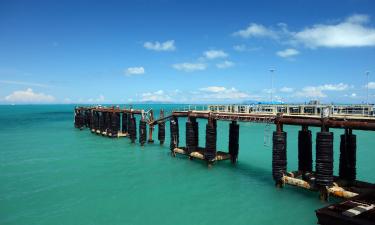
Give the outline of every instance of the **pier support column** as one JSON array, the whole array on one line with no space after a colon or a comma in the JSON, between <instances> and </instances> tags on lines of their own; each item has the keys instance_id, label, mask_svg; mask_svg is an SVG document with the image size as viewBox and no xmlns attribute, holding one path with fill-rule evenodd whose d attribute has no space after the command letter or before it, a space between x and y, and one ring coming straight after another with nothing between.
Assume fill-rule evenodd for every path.
<instances>
[{"instance_id":1,"label":"pier support column","mask_svg":"<svg viewBox=\"0 0 375 225\"><path fill-rule=\"evenodd\" d=\"M148 143L154 143L153 136L154 126L153 124L149 124L149 130ZM149 118L152 123L154 120L154 116L153 111L152 109L150 112L150 118Z\"/></svg>"},{"instance_id":2,"label":"pier support column","mask_svg":"<svg viewBox=\"0 0 375 225\"><path fill-rule=\"evenodd\" d=\"M78 111L79 110L75 109L74 114L74 127L77 128L78 128Z\"/></svg>"},{"instance_id":3,"label":"pier support column","mask_svg":"<svg viewBox=\"0 0 375 225\"><path fill-rule=\"evenodd\" d=\"M158 139L161 145L163 145L165 140L165 124L164 120L158 123ZM160 114L159 117L160 119L164 118L164 110L160 110Z\"/></svg>"},{"instance_id":4,"label":"pier support column","mask_svg":"<svg viewBox=\"0 0 375 225\"><path fill-rule=\"evenodd\" d=\"M105 113L103 112L99 112L99 129L100 133L104 132L105 130Z\"/></svg>"},{"instance_id":5,"label":"pier support column","mask_svg":"<svg viewBox=\"0 0 375 225\"><path fill-rule=\"evenodd\" d=\"M356 135L352 134L352 130L350 129L345 129L345 134L341 135L340 150L339 172L339 177L344 180L350 183L353 183L356 179Z\"/></svg>"},{"instance_id":6,"label":"pier support column","mask_svg":"<svg viewBox=\"0 0 375 225\"><path fill-rule=\"evenodd\" d=\"M94 127L94 114L92 109L89 110L90 118L90 126L89 124L90 132Z\"/></svg>"},{"instance_id":7,"label":"pier support column","mask_svg":"<svg viewBox=\"0 0 375 225\"><path fill-rule=\"evenodd\" d=\"M116 137L118 136L118 132L120 127L120 117L119 113L114 113L116 112L112 113L111 122L111 137Z\"/></svg>"},{"instance_id":8,"label":"pier support column","mask_svg":"<svg viewBox=\"0 0 375 225\"><path fill-rule=\"evenodd\" d=\"M192 117L188 117L188 119L186 123L186 152L189 154L197 150L197 140L196 133L197 125L196 118Z\"/></svg>"},{"instance_id":9,"label":"pier support column","mask_svg":"<svg viewBox=\"0 0 375 225\"><path fill-rule=\"evenodd\" d=\"M98 131L100 127L100 117L99 112L95 111L94 112L94 131L96 134L97 129Z\"/></svg>"},{"instance_id":10,"label":"pier support column","mask_svg":"<svg viewBox=\"0 0 375 225\"><path fill-rule=\"evenodd\" d=\"M130 121L129 132L129 136L131 140L131 143L135 143L136 137L137 136L136 133L137 133L136 130L136 119L133 114L130 114Z\"/></svg>"},{"instance_id":11,"label":"pier support column","mask_svg":"<svg viewBox=\"0 0 375 225\"><path fill-rule=\"evenodd\" d=\"M216 156L216 152L217 146L216 147L217 137L216 120L212 118L209 118L206 127L206 141L204 155L205 160L210 164L212 164L215 160Z\"/></svg>"},{"instance_id":12,"label":"pier support column","mask_svg":"<svg viewBox=\"0 0 375 225\"><path fill-rule=\"evenodd\" d=\"M316 142L316 173L315 172L316 178L316 183L320 190L320 198L327 201L328 195L326 187L332 186L333 182L333 132L322 131L317 133Z\"/></svg>"},{"instance_id":13,"label":"pier support column","mask_svg":"<svg viewBox=\"0 0 375 225\"><path fill-rule=\"evenodd\" d=\"M178 147L179 143L179 133L178 118L174 116L173 116L170 121L170 139L171 137L170 144L170 149L173 154L173 150Z\"/></svg>"},{"instance_id":14,"label":"pier support column","mask_svg":"<svg viewBox=\"0 0 375 225\"><path fill-rule=\"evenodd\" d=\"M309 131L307 126L302 126L302 130L298 132L298 170L303 173L310 172L312 171L312 137L310 129Z\"/></svg>"},{"instance_id":15,"label":"pier support column","mask_svg":"<svg viewBox=\"0 0 375 225\"><path fill-rule=\"evenodd\" d=\"M128 114L126 113L122 113L122 133L124 134L128 133Z\"/></svg>"},{"instance_id":16,"label":"pier support column","mask_svg":"<svg viewBox=\"0 0 375 225\"><path fill-rule=\"evenodd\" d=\"M239 149L239 124L237 124L237 121L232 121L232 122L229 126L229 153L231 158L231 162L234 164L237 162Z\"/></svg>"},{"instance_id":17,"label":"pier support column","mask_svg":"<svg viewBox=\"0 0 375 225\"><path fill-rule=\"evenodd\" d=\"M143 147L146 142L147 134L147 128L146 121L142 118L139 124L139 142Z\"/></svg>"},{"instance_id":18,"label":"pier support column","mask_svg":"<svg viewBox=\"0 0 375 225\"><path fill-rule=\"evenodd\" d=\"M272 170L273 178L276 184L276 187L283 187L283 183L282 178L285 173L286 173L287 165L287 156L286 152L287 148L287 133L282 130L282 124L281 124L277 122L276 125L277 129L273 134L273 139L272 166Z\"/></svg>"}]
</instances>

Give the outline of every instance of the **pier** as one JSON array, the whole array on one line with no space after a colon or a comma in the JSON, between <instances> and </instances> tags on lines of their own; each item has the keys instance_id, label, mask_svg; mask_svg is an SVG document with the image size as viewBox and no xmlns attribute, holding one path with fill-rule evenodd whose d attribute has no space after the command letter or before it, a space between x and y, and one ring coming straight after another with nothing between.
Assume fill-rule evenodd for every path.
<instances>
[{"instance_id":1,"label":"pier","mask_svg":"<svg viewBox=\"0 0 375 225\"><path fill-rule=\"evenodd\" d=\"M357 113L342 114L342 107L339 113L335 113L334 107L315 107L313 113L298 113L288 110L284 112L244 111L234 111L229 106L215 107L209 106L207 110L176 110L167 115L161 110L159 118L155 119L152 109L148 110L113 107L76 107L74 124L76 128L82 129L88 127L95 134L114 138L127 137L135 144L137 137L137 126L135 115L140 116L138 138L140 146L146 143L154 143L153 136L154 127L158 125L158 140L161 144L165 144L165 126L168 121L170 125L170 150L172 156L181 155L186 156L190 159L205 160L210 167L216 162L229 159L233 164L237 163L240 148L239 143L240 122L250 122L274 124L276 128L272 135L272 177L277 188L289 185L317 192L322 200L328 200L330 196L346 199L359 198L369 192L375 192L374 184L356 180L356 163L357 145L356 130L362 130L375 131L375 118L372 114L371 106L366 106L366 115L363 108L353 107L360 109ZM298 171L287 171L287 133L283 128L284 124L301 127L297 137L298 141ZM331 128L342 129L343 133L340 137L340 148L339 171L338 177L333 174L333 132L329 132ZM230 121L228 129L229 136L228 149L217 149L217 124L219 120ZM186 146L179 146L179 118L186 117L185 132ZM199 125L196 119L203 119L207 121L205 129L205 147L199 147ZM311 127L319 127L320 131L316 135L316 147L313 146ZM313 149L315 149L315 171L313 163ZM332 224L326 220L318 220L323 224ZM374 214L374 208L367 209ZM364 197L364 201L373 201ZM317 213L318 218L324 214Z\"/></svg>"}]
</instances>

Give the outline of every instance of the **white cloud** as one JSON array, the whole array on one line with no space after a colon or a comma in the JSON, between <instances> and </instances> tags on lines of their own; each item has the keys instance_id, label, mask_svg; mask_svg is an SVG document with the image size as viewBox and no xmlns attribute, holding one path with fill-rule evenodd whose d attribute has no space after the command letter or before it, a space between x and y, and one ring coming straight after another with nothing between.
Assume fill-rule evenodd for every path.
<instances>
[{"instance_id":1,"label":"white cloud","mask_svg":"<svg viewBox=\"0 0 375 225\"><path fill-rule=\"evenodd\" d=\"M277 33L271 29L267 28L261 24L251 23L247 28L233 33L234 36L238 36L243 38L260 37L277 38Z\"/></svg>"},{"instance_id":2,"label":"white cloud","mask_svg":"<svg viewBox=\"0 0 375 225\"><path fill-rule=\"evenodd\" d=\"M252 51L256 51L261 49L261 47L247 47L247 46L243 44L241 45L234 45L233 48L235 51L241 52Z\"/></svg>"},{"instance_id":3,"label":"white cloud","mask_svg":"<svg viewBox=\"0 0 375 225\"><path fill-rule=\"evenodd\" d=\"M210 87L200 88L201 91L210 92L218 93L217 92L225 91L226 89L225 87L217 86L208 86Z\"/></svg>"},{"instance_id":4,"label":"white cloud","mask_svg":"<svg viewBox=\"0 0 375 225\"><path fill-rule=\"evenodd\" d=\"M338 47L356 47L375 46L375 29L366 25L369 21L369 17L366 15L362 15L356 14L349 17L345 20L341 22L334 24L317 24L296 33L295 33L294 37L297 41L302 43L308 47L312 48L321 47L327 47L331 48Z\"/></svg>"},{"instance_id":5,"label":"white cloud","mask_svg":"<svg viewBox=\"0 0 375 225\"><path fill-rule=\"evenodd\" d=\"M224 58L225 58L229 55L228 54L221 50L208 50L210 51L206 51L202 54L208 59Z\"/></svg>"},{"instance_id":6,"label":"white cloud","mask_svg":"<svg viewBox=\"0 0 375 225\"><path fill-rule=\"evenodd\" d=\"M125 74L129 76L134 75L140 75L145 73L145 69L142 67L130 67L125 70Z\"/></svg>"},{"instance_id":7,"label":"white cloud","mask_svg":"<svg viewBox=\"0 0 375 225\"><path fill-rule=\"evenodd\" d=\"M295 90L293 88L287 87L282 87L280 90L280 92L289 93L293 92Z\"/></svg>"},{"instance_id":8,"label":"white cloud","mask_svg":"<svg viewBox=\"0 0 375 225\"><path fill-rule=\"evenodd\" d=\"M98 96L100 97L93 99L94 98L90 98L89 97L88 102L93 103L91 102L102 103L105 101L105 97L101 94L101 95Z\"/></svg>"},{"instance_id":9,"label":"white cloud","mask_svg":"<svg viewBox=\"0 0 375 225\"><path fill-rule=\"evenodd\" d=\"M309 86L305 87L300 91L296 92L295 96L300 97L324 98L327 97L327 94L323 92L326 91L343 91L348 89L349 87L348 85L343 83L338 83L340 84L326 84L318 86Z\"/></svg>"},{"instance_id":10,"label":"white cloud","mask_svg":"<svg viewBox=\"0 0 375 225\"><path fill-rule=\"evenodd\" d=\"M147 49L157 51L174 51L176 48L174 44L176 42L173 40L169 40L161 43L157 41L155 42L145 42L143 46Z\"/></svg>"},{"instance_id":11,"label":"white cloud","mask_svg":"<svg viewBox=\"0 0 375 225\"><path fill-rule=\"evenodd\" d=\"M281 51L276 52L277 55L284 58L295 56L299 54L299 51L295 49L289 48Z\"/></svg>"},{"instance_id":12,"label":"white cloud","mask_svg":"<svg viewBox=\"0 0 375 225\"><path fill-rule=\"evenodd\" d=\"M55 97L54 96L42 93L38 93L34 92L31 88L27 88L29 89L23 90L15 91L11 94L5 97L5 101L9 102L20 103L50 103L55 101Z\"/></svg>"},{"instance_id":13,"label":"white cloud","mask_svg":"<svg viewBox=\"0 0 375 225\"><path fill-rule=\"evenodd\" d=\"M356 98L357 96L357 94L355 93L353 93L349 96L352 98Z\"/></svg>"},{"instance_id":14,"label":"white cloud","mask_svg":"<svg viewBox=\"0 0 375 225\"><path fill-rule=\"evenodd\" d=\"M179 70L187 72L200 71L205 70L207 67L207 65L202 63L180 63L172 65L176 70Z\"/></svg>"},{"instance_id":15,"label":"white cloud","mask_svg":"<svg viewBox=\"0 0 375 225\"><path fill-rule=\"evenodd\" d=\"M0 80L0 83L7 84L19 85L28 86L43 87L47 88L52 87L52 86L45 84L30 82L17 81L11 80Z\"/></svg>"},{"instance_id":16,"label":"white cloud","mask_svg":"<svg viewBox=\"0 0 375 225\"><path fill-rule=\"evenodd\" d=\"M246 49L246 45L237 45L233 46L233 48L236 52L237 51L241 52L246 51L247 47Z\"/></svg>"},{"instance_id":17,"label":"white cloud","mask_svg":"<svg viewBox=\"0 0 375 225\"><path fill-rule=\"evenodd\" d=\"M315 98L323 98L327 97L327 95L323 93L321 89L319 87L309 86L308 87L304 87L302 90L297 92L296 95L298 97Z\"/></svg>"},{"instance_id":18,"label":"white cloud","mask_svg":"<svg viewBox=\"0 0 375 225\"><path fill-rule=\"evenodd\" d=\"M349 87L348 85L343 83L338 83L340 84L325 84L318 87L322 90L333 91L343 91L348 89Z\"/></svg>"},{"instance_id":19,"label":"white cloud","mask_svg":"<svg viewBox=\"0 0 375 225\"><path fill-rule=\"evenodd\" d=\"M226 61L216 64L216 67L220 69L224 69L226 68L233 67L234 65L234 63L230 61L227 61L226 59Z\"/></svg>"},{"instance_id":20,"label":"white cloud","mask_svg":"<svg viewBox=\"0 0 375 225\"><path fill-rule=\"evenodd\" d=\"M171 97L162 90L157 90L159 91L151 92L142 93L140 97L141 97L140 100L142 102L150 101L161 102L169 102L173 99Z\"/></svg>"},{"instance_id":21,"label":"white cloud","mask_svg":"<svg viewBox=\"0 0 375 225\"><path fill-rule=\"evenodd\" d=\"M370 82L364 87L368 87L368 89L375 89L375 82Z\"/></svg>"},{"instance_id":22,"label":"white cloud","mask_svg":"<svg viewBox=\"0 0 375 225\"><path fill-rule=\"evenodd\" d=\"M234 88L233 87L228 89L224 87L216 86L211 86L209 87L202 88L199 90L203 92L203 94L199 96L204 99L244 99L250 97L247 93L243 92L240 91Z\"/></svg>"}]
</instances>

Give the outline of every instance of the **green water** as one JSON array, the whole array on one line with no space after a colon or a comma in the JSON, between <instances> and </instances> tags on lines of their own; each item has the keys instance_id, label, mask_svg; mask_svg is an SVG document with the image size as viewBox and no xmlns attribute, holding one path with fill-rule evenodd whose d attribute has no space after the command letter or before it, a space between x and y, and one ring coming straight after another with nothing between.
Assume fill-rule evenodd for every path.
<instances>
[{"instance_id":1,"label":"green water","mask_svg":"<svg viewBox=\"0 0 375 225\"><path fill-rule=\"evenodd\" d=\"M160 146L157 142L142 147L132 144L128 138L113 139L97 136L87 130L79 131L73 127L73 105L53 105L51 106L0 106L0 224L160 224L164 225L193 224L317 224L314 210L327 205L318 199L317 194L291 187L279 190L274 187L271 172L271 148L263 146L264 124L248 124L240 123L240 144L239 163L234 166L227 161L218 163L210 170L202 161L191 161L183 157L172 158L169 153L169 126L166 133L166 145ZM359 179L375 183L374 156L375 132L356 131L358 143L357 166ZM296 140L298 128L286 126L285 129L288 133L288 170L297 169L297 144ZM218 122L218 149L226 151L228 140L228 122ZM338 163L338 142L341 131L335 130L335 167L337 175ZM204 121L199 120L200 130L200 145L204 146ZM184 137L185 121L180 119L181 147L185 144ZM138 106L139 107L172 109L171 105Z\"/></svg>"}]
</instances>

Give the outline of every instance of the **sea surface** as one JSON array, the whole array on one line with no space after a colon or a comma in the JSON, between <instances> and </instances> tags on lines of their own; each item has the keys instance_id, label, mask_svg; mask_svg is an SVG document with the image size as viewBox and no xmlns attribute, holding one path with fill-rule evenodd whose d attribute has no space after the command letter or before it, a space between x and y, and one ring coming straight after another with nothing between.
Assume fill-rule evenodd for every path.
<instances>
[{"instance_id":1,"label":"sea surface","mask_svg":"<svg viewBox=\"0 0 375 225\"><path fill-rule=\"evenodd\" d=\"M163 147L157 142L142 147L138 144L131 144L128 138L112 139L91 134L87 129L81 131L73 127L73 105L33 105L17 106L0 106L0 224L39 224L96 224L100 225L119 224L140 225L144 224L183 225L213 224L217 225L252 224L316 224L315 210L328 204L317 199L319 194L292 187L275 189L271 171L271 146L264 142L264 137L270 136L275 127L271 125L248 123L240 123L240 148L238 165L232 165L229 161L219 162L209 169L204 162L196 160L191 161L184 157L171 157L169 150L169 122L166 128L166 142ZM354 131L357 136L357 167L358 179L374 183L375 132ZM288 171L297 170L297 136L299 127L285 126L284 130L288 132ZM218 122L218 150L227 151L229 122ZM335 174L338 170L339 136L343 130L334 130ZM134 105L134 108L152 108L157 112L162 108L170 110L181 106L175 105ZM185 145L185 120L180 118L180 147ZM200 146L204 146L205 120L199 120ZM157 128L153 139L157 140ZM313 140L317 129L313 129Z\"/></svg>"}]
</instances>

